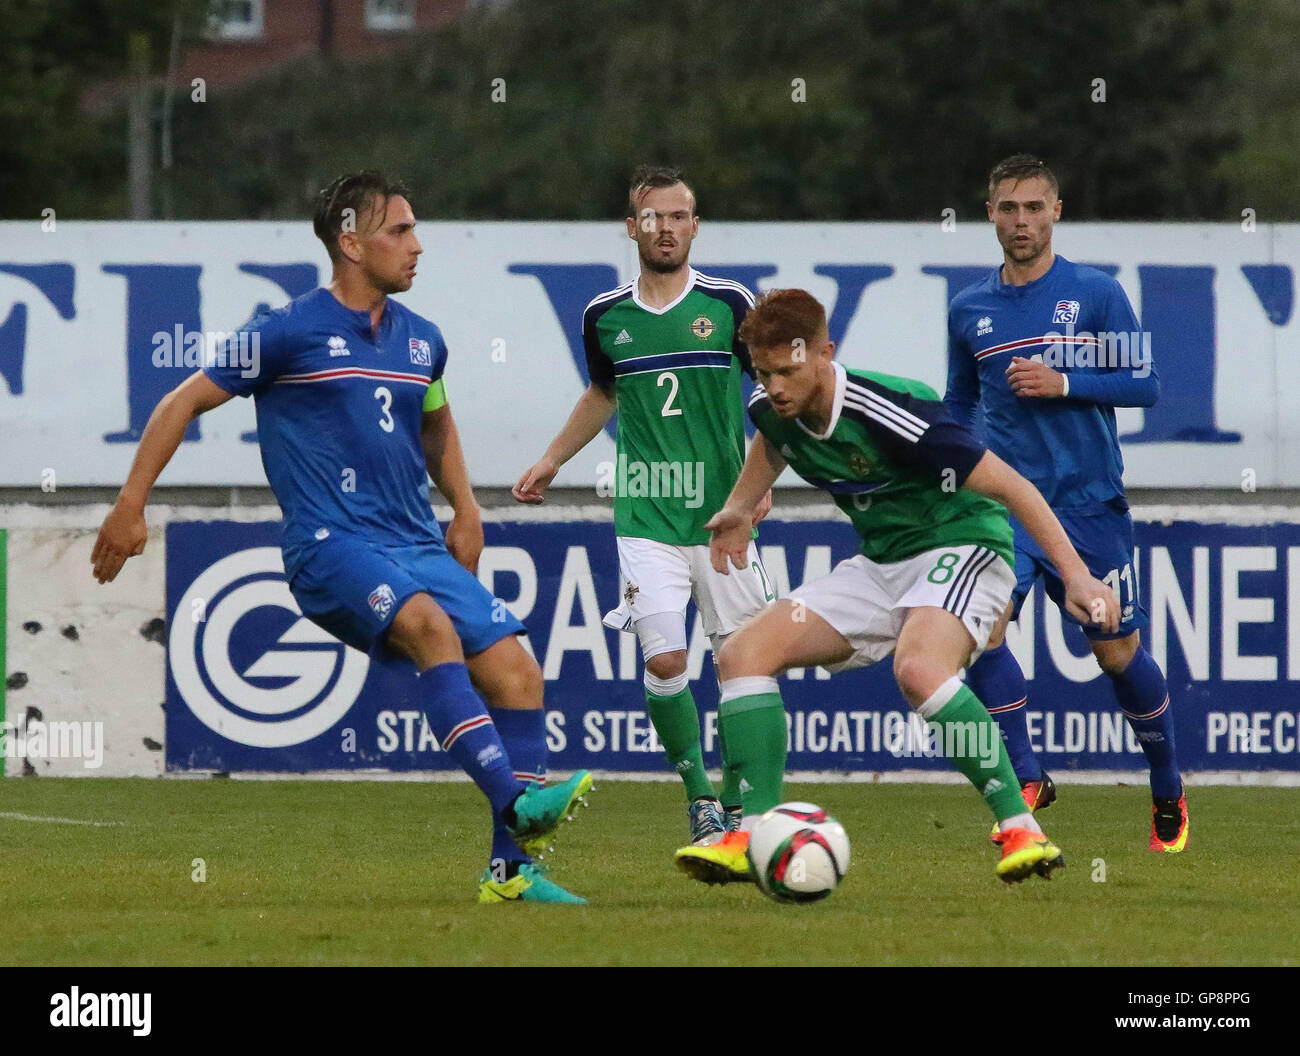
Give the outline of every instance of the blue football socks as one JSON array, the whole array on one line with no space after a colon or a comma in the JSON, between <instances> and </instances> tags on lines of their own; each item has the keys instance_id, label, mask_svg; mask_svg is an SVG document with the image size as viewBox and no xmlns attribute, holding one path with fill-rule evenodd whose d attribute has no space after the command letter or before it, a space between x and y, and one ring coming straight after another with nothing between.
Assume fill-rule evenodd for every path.
<instances>
[{"instance_id":1,"label":"blue football socks","mask_svg":"<svg viewBox=\"0 0 1300 1056\"><path fill-rule=\"evenodd\" d=\"M1025 713L1027 698L1027 684L1018 662L1005 641L995 649L986 650L967 671L967 685L989 712L999 727L1009 758L1020 783L1041 780L1043 772L1030 744Z\"/></svg>"},{"instance_id":2,"label":"blue football socks","mask_svg":"<svg viewBox=\"0 0 1300 1056\"><path fill-rule=\"evenodd\" d=\"M513 766L514 777L526 784L532 782L545 783L547 750L545 727L545 713L543 709L520 710L497 708L488 708L489 713ZM498 815L495 820L492 847L493 861L526 862L531 859L515 843L502 817Z\"/></svg>"},{"instance_id":3,"label":"blue football socks","mask_svg":"<svg viewBox=\"0 0 1300 1056\"><path fill-rule=\"evenodd\" d=\"M1144 647L1139 646L1134 658L1121 674L1110 676L1118 702L1146 757L1150 768L1150 784L1153 797L1176 798L1182 794L1182 783L1176 762L1174 729L1166 679L1158 664Z\"/></svg>"},{"instance_id":4,"label":"blue football socks","mask_svg":"<svg viewBox=\"0 0 1300 1056\"><path fill-rule=\"evenodd\" d=\"M431 667L420 675L420 692L426 718L442 747L473 780L488 798L495 817L502 815L524 789L524 784L515 777L511 761L484 704L471 684L466 666L462 663L449 662Z\"/></svg>"}]
</instances>

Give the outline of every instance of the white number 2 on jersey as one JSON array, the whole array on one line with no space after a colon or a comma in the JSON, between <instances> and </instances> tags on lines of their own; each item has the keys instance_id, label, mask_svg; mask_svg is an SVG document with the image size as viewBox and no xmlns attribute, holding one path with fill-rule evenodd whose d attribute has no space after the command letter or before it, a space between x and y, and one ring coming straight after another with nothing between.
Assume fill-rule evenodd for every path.
<instances>
[{"instance_id":1,"label":"white number 2 on jersey","mask_svg":"<svg viewBox=\"0 0 1300 1056\"><path fill-rule=\"evenodd\" d=\"M375 389L374 397L380 401L382 406L383 416L379 421L380 428L389 433L393 432L395 424L390 412L392 397L390 390L384 386L380 386Z\"/></svg>"},{"instance_id":2,"label":"white number 2 on jersey","mask_svg":"<svg viewBox=\"0 0 1300 1056\"><path fill-rule=\"evenodd\" d=\"M683 414L682 409L671 406L678 392L679 382L675 374L671 372L665 372L658 375L657 384L661 388L667 379L671 387L662 409L661 416L665 417Z\"/></svg>"}]
</instances>

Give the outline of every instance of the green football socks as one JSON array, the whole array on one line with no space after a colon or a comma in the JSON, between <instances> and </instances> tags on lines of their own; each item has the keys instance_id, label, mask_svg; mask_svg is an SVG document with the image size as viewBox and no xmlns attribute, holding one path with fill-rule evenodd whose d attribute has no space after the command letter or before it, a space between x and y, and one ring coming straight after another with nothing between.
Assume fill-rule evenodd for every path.
<instances>
[{"instance_id":1,"label":"green football socks","mask_svg":"<svg viewBox=\"0 0 1300 1056\"><path fill-rule=\"evenodd\" d=\"M933 714L925 717L943 752L983 797L999 822L1024 812L1026 808L1015 773L996 724L984 706L969 688L954 678L960 688ZM952 689L946 685L935 696Z\"/></svg>"},{"instance_id":2,"label":"green football socks","mask_svg":"<svg viewBox=\"0 0 1300 1056\"><path fill-rule=\"evenodd\" d=\"M688 686L672 696L659 696L645 689L645 697L650 718L670 764L683 780L688 801L703 797L714 798L715 792L704 765L701 743L699 717L691 690Z\"/></svg>"},{"instance_id":3,"label":"green football socks","mask_svg":"<svg viewBox=\"0 0 1300 1056\"><path fill-rule=\"evenodd\" d=\"M774 677L746 677L729 680L722 685L719 712L719 731L726 748L726 756L746 818L758 816L781 802L788 738L786 714Z\"/></svg>"},{"instance_id":4,"label":"green football socks","mask_svg":"<svg viewBox=\"0 0 1300 1056\"><path fill-rule=\"evenodd\" d=\"M741 808L740 775L736 766L732 763L728 752L724 728L719 714L717 728L722 768L722 784L721 805L724 810L736 810Z\"/></svg>"}]
</instances>

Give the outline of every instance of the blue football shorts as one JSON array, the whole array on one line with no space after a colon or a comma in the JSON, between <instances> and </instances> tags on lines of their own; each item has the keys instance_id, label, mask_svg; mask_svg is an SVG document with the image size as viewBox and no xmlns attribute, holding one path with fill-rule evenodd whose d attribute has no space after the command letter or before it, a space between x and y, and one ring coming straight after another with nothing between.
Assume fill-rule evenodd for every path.
<instances>
[{"instance_id":1,"label":"blue football shorts","mask_svg":"<svg viewBox=\"0 0 1300 1056\"><path fill-rule=\"evenodd\" d=\"M346 644L369 653L382 644L389 627L404 603L417 593L427 593L450 617L466 656L474 656L508 635L527 633L522 623L441 545L425 543L406 546L381 545L338 533L310 548L305 561L289 582L290 590L303 615Z\"/></svg>"},{"instance_id":2,"label":"blue football shorts","mask_svg":"<svg viewBox=\"0 0 1300 1056\"><path fill-rule=\"evenodd\" d=\"M1011 518L1014 534L1016 586L1013 592L1014 617L1018 617L1023 601L1033 589L1034 581L1041 576L1049 599L1057 604L1066 620L1082 627L1090 640L1106 640L1123 638L1149 625L1149 616L1140 600L1134 556L1133 525L1126 504L1112 507L1103 506L1074 511L1053 510L1091 574L1114 589L1120 601L1121 621L1117 633L1107 633L1077 620L1064 606L1064 585L1043 552L1015 518Z\"/></svg>"}]
</instances>

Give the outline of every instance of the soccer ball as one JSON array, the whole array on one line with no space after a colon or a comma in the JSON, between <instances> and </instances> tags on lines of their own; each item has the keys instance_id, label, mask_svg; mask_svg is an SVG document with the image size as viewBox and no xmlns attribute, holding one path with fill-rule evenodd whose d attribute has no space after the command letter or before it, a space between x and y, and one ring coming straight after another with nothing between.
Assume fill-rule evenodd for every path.
<instances>
[{"instance_id":1,"label":"soccer ball","mask_svg":"<svg viewBox=\"0 0 1300 1056\"><path fill-rule=\"evenodd\" d=\"M820 900L830 894L847 871L850 863L850 845L843 826L820 807L808 803L792 802L779 805L763 814L751 834L747 854L759 887L767 895L777 901L802 903Z\"/></svg>"}]
</instances>

